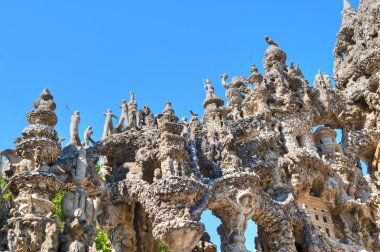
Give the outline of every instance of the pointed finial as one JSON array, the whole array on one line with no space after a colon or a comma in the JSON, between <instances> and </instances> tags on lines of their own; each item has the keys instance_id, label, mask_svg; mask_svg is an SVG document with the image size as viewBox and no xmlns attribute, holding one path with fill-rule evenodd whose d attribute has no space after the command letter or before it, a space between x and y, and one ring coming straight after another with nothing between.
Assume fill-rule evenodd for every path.
<instances>
[{"instance_id":1,"label":"pointed finial","mask_svg":"<svg viewBox=\"0 0 380 252\"><path fill-rule=\"evenodd\" d=\"M51 94L49 89L48 88L44 88L42 92L40 93L40 97L45 97L45 99L53 99L53 96Z\"/></svg>"},{"instance_id":2,"label":"pointed finial","mask_svg":"<svg viewBox=\"0 0 380 252\"><path fill-rule=\"evenodd\" d=\"M351 8L353 8L348 0L343 0L343 10Z\"/></svg>"},{"instance_id":3,"label":"pointed finial","mask_svg":"<svg viewBox=\"0 0 380 252\"><path fill-rule=\"evenodd\" d=\"M165 107L162 113L165 114L169 114L174 115L174 110L172 108L172 103L169 101L168 100L165 104Z\"/></svg>"}]
</instances>

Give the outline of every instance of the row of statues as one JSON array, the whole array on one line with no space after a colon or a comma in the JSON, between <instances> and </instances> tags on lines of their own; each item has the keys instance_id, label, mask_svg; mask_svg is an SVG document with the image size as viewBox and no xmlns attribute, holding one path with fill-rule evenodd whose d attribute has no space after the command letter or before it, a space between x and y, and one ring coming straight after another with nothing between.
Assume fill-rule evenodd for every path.
<instances>
[{"instance_id":1,"label":"row of statues","mask_svg":"<svg viewBox=\"0 0 380 252\"><path fill-rule=\"evenodd\" d=\"M87 127L84 133L84 141L82 144L79 137L79 126L81 118L80 117L80 111L76 111L72 114L71 118L70 131L70 140L68 144L68 145L72 145L88 147L90 142L91 142L94 146L95 142L92 138L93 132L91 124Z\"/></svg>"},{"instance_id":2,"label":"row of statues","mask_svg":"<svg viewBox=\"0 0 380 252\"><path fill-rule=\"evenodd\" d=\"M114 113L113 115L112 109L108 109L105 113L101 113L106 117L104 125L102 139L115 133L120 133L131 127L138 127L145 126L152 127L156 126L156 121L149 107L150 106L145 105L143 110L138 111L138 106L134 98L134 94L131 90L130 95L130 101L128 102L124 99L122 100L122 104L118 107L121 108L121 114L119 119ZM68 145L72 145L88 147L90 143L95 144L95 142L92 138L93 132L92 126L87 127L84 133L84 143L81 142L79 136L79 125L81 120L79 111L75 111L71 116L70 133L70 140ZM114 124L113 119L119 120L117 125Z\"/></svg>"},{"instance_id":3,"label":"row of statues","mask_svg":"<svg viewBox=\"0 0 380 252\"><path fill-rule=\"evenodd\" d=\"M121 108L121 114L119 118L113 113L112 109L108 109L105 113L101 113L106 117L103 129L102 139L106 137L110 136L116 133L121 133L130 128L137 127L137 128L144 127L150 127L155 128L157 125L157 116L155 117L149 107L145 104L143 110L138 110L138 106L134 98L134 94L131 90L130 95L130 101L128 102L124 99L122 100L122 104L118 107ZM81 142L79 136L79 125L81 120L79 111L75 111L71 116L70 133L70 140L68 145L72 145L88 147L90 146L90 143L94 145L96 143L92 138L93 133L94 133L91 125L87 127L84 133L84 142ZM164 111L168 110L172 110L170 102L167 102ZM187 117L182 118L182 123L186 125ZM113 119L119 120L115 125ZM191 111L192 116L195 114ZM212 90L214 88L211 86Z\"/></svg>"}]
</instances>

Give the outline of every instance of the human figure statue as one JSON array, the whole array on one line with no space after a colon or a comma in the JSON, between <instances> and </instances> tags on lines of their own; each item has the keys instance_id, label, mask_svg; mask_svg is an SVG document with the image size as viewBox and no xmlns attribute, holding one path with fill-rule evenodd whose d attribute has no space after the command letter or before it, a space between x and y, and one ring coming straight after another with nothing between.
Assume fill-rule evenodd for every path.
<instances>
[{"instance_id":1,"label":"human figure statue","mask_svg":"<svg viewBox=\"0 0 380 252\"><path fill-rule=\"evenodd\" d=\"M247 221L252 218L254 213L253 204L253 194L250 192L244 191L239 193L236 197L236 201L227 198L230 203L230 205L237 214L235 218L231 218L229 227L230 229L229 234L229 238L232 242L228 245L231 251L235 251L248 252L244 244L245 240L244 233L247 227Z\"/></svg>"},{"instance_id":2,"label":"human figure statue","mask_svg":"<svg viewBox=\"0 0 380 252\"><path fill-rule=\"evenodd\" d=\"M70 140L68 144L69 145L74 145L81 146L80 140L79 137L79 129L80 117L80 113L79 111L75 111L72 115L71 117L70 132Z\"/></svg>"},{"instance_id":3,"label":"human figure statue","mask_svg":"<svg viewBox=\"0 0 380 252\"><path fill-rule=\"evenodd\" d=\"M134 98L134 93L132 90L130 93L130 100L128 104L129 112L128 111L129 119L129 123L131 127L134 127L139 126L139 122L140 120L139 115L138 106Z\"/></svg>"},{"instance_id":4,"label":"human figure statue","mask_svg":"<svg viewBox=\"0 0 380 252\"><path fill-rule=\"evenodd\" d=\"M331 83L331 79L330 79L329 75L328 75L324 73L323 74L323 79L325 83L326 87L331 89L332 87Z\"/></svg>"},{"instance_id":5,"label":"human figure statue","mask_svg":"<svg viewBox=\"0 0 380 252\"><path fill-rule=\"evenodd\" d=\"M237 213L236 218L232 219L233 230L230 231L232 232L234 231L241 235L245 235L244 234L246 227L246 222L250 219L251 219L254 213L253 204L253 194L249 192L243 192L239 193L236 198L237 203L229 198L228 199L230 203L233 208Z\"/></svg>"},{"instance_id":6,"label":"human figure statue","mask_svg":"<svg viewBox=\"0 0 380 252\"><path fill-rule=\"evenodd\" d=\"M123 127L123 123L125 123L125 127L127 127L129 126L129 122L128 111L129 111L127 102L124 98L122 101L122 104L118 107L122 109L120 119L117 128L121 128Z\"/></svg>"},{"instance_id":7,"label":"human figure statue","mask_svg":"<svg viewBox=\"0 0 380 252\"><path fill-rule=\"evenodd\" d=\"M92 126L88 126L84 133L84 147L87 148L89 147L89 142L91 142L94 146L95 144L95 142L91 137L93 134Z\"/></svg>"},{"instance_id":8,"label":"human figure statue","mask_svg":"<svg viewBox=\"0 0 380 252\"><path fill-rule=\"evenodd\" d=\"M140 121L142 122L139 122L143 125L146 125L146 118L147 118L150 113L151 115L151 111L149 107L150 106L144 105L144 109L141 111L140 112Z\"/></svg>"},{"instance_id":9,"label":"human figure statue","mask_svg":"<svg viewBox=\"0 0 380 252\"><path fill-rule=\"evenodd\" d=\"M103 113L104 116L106 116L106 120L104 126L103 137L101 138L104 138L113 134L114 132L114 128L112 120L112 118L114 118L118 119L118 117L113 114L111 109L108 109L106 113Z\"/></svg>"},{"instance_id":10,"label":"human figure statue","mask_svg":"<svg viewBox=\"0 0 380 252\"><path fill-rule=\"evenodd\" d=\"M228 102L227 106L231 108L231 113L233 120L237 120L242 118L241 113L241 104L245 96L241 93L246 91L247 87L247 83L241 78L234 76L229 84L227 81L228 75L229 74L225 73L219 77L222 79L222 84L226 89L226 94L225 94L228 101Z\"/></svg>"},{"instance_id":11,"label":"human figure statue","mask_svg":"<svg viewBox=\"0 0 380 252\"><path fill-rule=\"evenodd\" d=\"M189 134L188 125L189 127L188 119L185 115L184 117L182 117L180 124L183 125L183 129L181 135L186 139L188 139Z\"/></svg>"},{"instance_id":12,"label":"human figure statue","mask_svg":"<svg viewBox=\"0 0 380 252\"><path fill-rule=\"evenodd\" d=\"M155 121L154 116L152 112L150 112L145 118L145 122L146 126L150 127L154 127L155 123Z\"/></svg>"},{"instance_id":13,"label":"human figure statue","mask_svg":"<svg viewBox=\"0 0 380 252\"><path fill-rule=\"evenodd\" d=\"M42 165L42 148L41 146L37 146L35 150L34 157L34 168L35 166L34 170L36 171L39 171Z\"/></svg>"},{"instance_id":14,"label":"human figure statue","mask_svg":"<svg viewBox=\"0 0 380 252\"><path fill-rule=\"evenodd\" d=\"M87 197L85 193L85 188L82 186L77 186L76 191L67 193L62 200L62 212L65 216L70 217L75 217L75 211L80 208L81 212L81 213L79 217L80 220L87 220L89 223L95 216L95 209L94 205L98 200L91 198Z\"/></svg>"},{"instance_id":15,"label":"human figure statue","mask_svg":"<svg viewBox=\"0 0 380 252\"><path fill-rule=\"evenodd\" d=\"M81 180L85 179L87 171L88 165L86 155L86 149L81 147L78 151L78 156L76 165L75 169L72 170L72 178L74 181L77 180Z\"/></svg>"}]
</instances>

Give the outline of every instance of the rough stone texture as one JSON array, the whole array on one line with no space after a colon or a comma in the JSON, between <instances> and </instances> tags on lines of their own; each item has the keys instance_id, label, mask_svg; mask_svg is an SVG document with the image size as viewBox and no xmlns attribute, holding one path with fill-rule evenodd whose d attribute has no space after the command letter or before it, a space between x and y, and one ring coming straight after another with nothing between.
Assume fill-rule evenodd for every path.
<instances>
[{"instance_id":1,"label":"rough stone texture","mask_svg":"<svg viewBox=\"0 0 380 252\"><path fill-rule=\"evenodd\" d=\"M341 26L334 51L335 60L334 71L335 89L328 75L318 72L311 88L305 79L299 66L286 65L286 54L272 38L265 38L269 45L264 55L263 63L265 71L261 75L255 65L251 66L249 77L232 77L229 82L227 73L220 76L226 91L227 104L217 95L210 79L204 82L206 94L202 121L192 110L190 121L185 117L179 122L171 103L167 102L162 113L155 116L146 104L140 111L132 91L129 102L123 99L119 124L114 126L112 110L107 110L103 138L97 142L91 139L92 130L88 126L82 146L78 135L79 117L72 123L70 144L62 149L54 126L57 122L53 97L46 88L34 104L35 109L27 114L29 125L24 129L15 149L1 152L6 158L2 176L9 182L4 191L10 190L16 199L8 204L0 200L0 251L94 251L95 224L108 233L114 251L156 252L160 241L172 252L216 252L200 220L202 212L208 209L223 222L218 229L223 252L246 252L244 232L250 219L258 225L258 236L255 240L256 251L380 251L380 102L380 53L378 33L380 20L378 1L362 0L357 12L345 0ZM55 208L50 199L60 190L68 191L62 201L62 212L66 222L63 232L59 231L59 220L53 217ZM342 143L336 143L337 129L342 130ZM368 174L363 174L361 162L368 166ZM95 169L100 158L101 165L99 174Z\"/></svg>"}]
</instances>

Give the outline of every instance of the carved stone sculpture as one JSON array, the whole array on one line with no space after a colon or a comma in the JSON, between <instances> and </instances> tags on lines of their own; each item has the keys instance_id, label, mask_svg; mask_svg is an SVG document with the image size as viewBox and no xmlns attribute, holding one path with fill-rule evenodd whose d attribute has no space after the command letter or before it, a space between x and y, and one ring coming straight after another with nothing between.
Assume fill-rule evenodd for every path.
<instances>
[{"instance_id":1,"label":"carved stone sculpture","mask_svg":"<svg viewBox=\"0 0 380 252\"><path fill-rule=\"evenodd\" d=\"M79 129L80 119L80 115L79 111L75 111L71 117L70 132L70 140L68 144L73 144L79 146L81 146L81 143L79 137Z\"/></svg>"},{"instance_id":2,"label":"carved stone sculpture","mask_svg":"<svg viewBox=\"0 0 380 252\"><path fill-rule=\"evenodd\" d=\"M122 109L121 114L117 128L124 127L128 127L129 125L128 107L127 101L124 98L122 102L122 103L119 107ZM125 124L125 125L122 124L126 123Z\"/></svg>"},{"instance_id":3,"label":"carved stone sculpture","mask_svg":"<svg viewBox=\"0 0 380 252\"><path fill-rule=\"evenodd\" d=\"M2 151L0 155L5 157L1 175L8 183L1 193L10 191L15 198L7 204L0 196L0 251L25 252L49 251L93 252L97 224L107 233L113 251L157 252L160 243L172 252L216 252L216 247L212 244L201 220L202 213L209 209L221 222L218 231L223 252L246 252L245 241L254 238L256 251L266 252L331 251L380 251L380 101L380 43L378 37L380 15L378 1L361 0L357 11L344 0L341 25L334 50L334 87L329 76L318 70L312 86L308 84L299 65L287 64L287 55L272 38L266 37L268 45L263 58L264 73L260 73L256 66L250 65L250 77L235 77L227 83L227 74L222 75L222 84L226 89L227 106L215 92L215 88L208 78L203 85L206 92L203 103L204 111L202 119L198 120L198 114L190 110L191 117L189 122L185 116L179 122L171 102L167 102L163 111L155 116L147 105L139 111L132 91L128 103L124 100L121 106L121 117L116 129L112 120L115 116L111 110L107 110L102 140L95 143L91 138L92 130L89 126L85 132L83 147L78 144L79 114L73 114L69 145L62 149L55 128L57 118L54 112L56 105L48 89L43 90L27 117L29 124L15 141L17 148ZM60 230L60 220L54 217L56 206L50 201L62 189L66 193L62 201L64 231ZM244 236L250 220L258 224L257 238ZM96 172L100 156L100 173ZM337 139L341 131L342 140Z\"/></svg>"},{"instance_id":4,"label":"carved stone sculpture","mask_svg":"<svg viewBox=\"0 0 380 252\"><path fill-rule=\"evenodd\" d=\"M93 133L92 126L88 126L85 131L84 134L84 140L85 140L83 145L84 145L85 148L88 148L89 146L89 142L91 142L94 146L95 142L92 138Z\"/></svg>"},{"instance_id":5,"label":"carved stone sculpture","mask_svg":"<svg viewBox=\"0 0 380 252\"><path fill-rule=\"evenodd\" d=\"M106 116L106 120L105 121L103 133L103 138L112 135L114 132L114 125L112 119L112 118L119 119L113 114L111 109L108 109L106 113L103 113L104 116Z\"/></svg>"}]
</instances>

